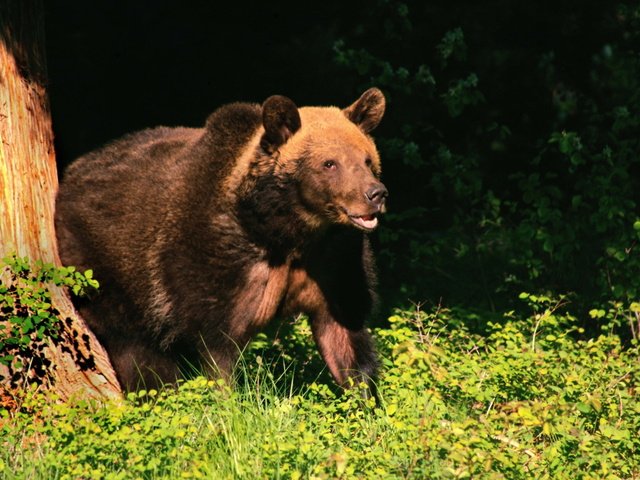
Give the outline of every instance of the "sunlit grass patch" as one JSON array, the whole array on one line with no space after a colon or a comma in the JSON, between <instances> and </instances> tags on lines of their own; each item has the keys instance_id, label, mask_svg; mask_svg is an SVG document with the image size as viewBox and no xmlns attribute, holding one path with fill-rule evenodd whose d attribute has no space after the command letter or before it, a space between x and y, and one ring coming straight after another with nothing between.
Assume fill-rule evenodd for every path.
<instances>
[{"instance_id":1,"label":"sunlit grass patch","mask_svg":"<svg viewBox=\"0 0 640 480\"><path fill-rule=\"evenodd\" d=\"M459 478L633 478L640 475L640 413L637 347L624 348L610 329L596 338L582 338L575 320L558 301L544 297L521 296L532 308L531 315L519 318L511 312L500 321L487 322L484 334L470 332L464 325L464 313L444 309L400 311L390 319L390 326L374 331L383 366L379 383L380 401L365 400L355 391L340 393L322 373L322 364L309 336L305 319L279 335L275 343L262 337L243 354L234 386L200 377L180 384L178 388L134 392L121 402L61 404L36 396L23 398L21 411L3 415L0 466L3 478Z\"/></svg>"}]
</instances>

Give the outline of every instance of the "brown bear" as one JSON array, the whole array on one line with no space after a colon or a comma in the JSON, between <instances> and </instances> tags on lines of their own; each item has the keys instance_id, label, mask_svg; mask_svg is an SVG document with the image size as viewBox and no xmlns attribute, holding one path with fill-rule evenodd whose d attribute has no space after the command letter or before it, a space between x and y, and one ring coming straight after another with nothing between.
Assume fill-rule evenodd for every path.
<instances>
[{"instance_id":1,"label":"brown bear","mask_svg":"<svg viewBox=\"0 0 640 480\"><path fill-rule=\"evenodd\" d=\"M73 162L66 171L58 193L55 220L62 263L92 270L102 286L95 298L80 300L76 306L107 350L123 388L130 389L176 381L190 364L207 369L210 374L228 375L253 334L275 317L305 312L309 316L314 338L332 376L342 387L365 381L373 388L378 362L365 321L374 306L374 263L366 233L376 228L388 192L380 180L381 169L378 152L368 133L378 125L386 108L383 93L372 87L348 108L324 107L298 107L284 96L272 96L262 104L235 103L221 107L209 116L203 129L158 127L131 134Z\"/></svg>"}]
</instances>

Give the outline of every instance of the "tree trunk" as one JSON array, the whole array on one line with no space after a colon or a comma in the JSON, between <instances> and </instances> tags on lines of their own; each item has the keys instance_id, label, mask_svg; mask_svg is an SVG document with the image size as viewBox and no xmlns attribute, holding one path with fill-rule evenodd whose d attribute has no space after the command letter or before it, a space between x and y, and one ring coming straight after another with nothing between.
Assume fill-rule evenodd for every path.
<instances>
[{"instance_id":1,"label":"tree trunk","mask_svg":"<svg viewBox=\"0 0 640 480\"><path fill-rule=\"evenodd\" d=\"M54 225L54 205L58 184L49 107L45 88L46 74L43 8L41 0L0 0L0 259L12 253L59 266ZM41 383L64 399L76 396L99 398L120 396L121 391L107 354L72 306L67 291L54 285L47 285L51 293L52 304L60 313L65 339L86 338L86 342L70 342L46 347L45 354L51 365ZM78 359L89 359L80 365Z\"/></svg>"}]
</instances>

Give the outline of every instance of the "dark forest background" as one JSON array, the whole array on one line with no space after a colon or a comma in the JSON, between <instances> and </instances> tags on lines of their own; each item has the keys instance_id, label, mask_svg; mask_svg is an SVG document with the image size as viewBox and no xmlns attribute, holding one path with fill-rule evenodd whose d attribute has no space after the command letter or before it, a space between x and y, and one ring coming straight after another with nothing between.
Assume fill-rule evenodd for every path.
<instances>
[{"instance_id":1,"label":"dark forest background","mask_svg":"<svg viewBox=\"0 0 640 480\"><path fill-rule=\"evenodd\" d=\"M46 1L49 88L60 171L76 157L130 131L158 125L201 126L208 114L221 104L241 100L260 102L274 93L287 95L299 105L349 105L367 86L379 86L388 98L387 116L374 134L383 158L384 180L390 191L389 212L373 237L378 254L384 310L418 301L490 311L512 308L520 292L567 294L579 310L614 301L629 303L640 299L640 9L637 2L597 1L426 1L224 2L116 1Z\"/></svg>"}]
</instances>

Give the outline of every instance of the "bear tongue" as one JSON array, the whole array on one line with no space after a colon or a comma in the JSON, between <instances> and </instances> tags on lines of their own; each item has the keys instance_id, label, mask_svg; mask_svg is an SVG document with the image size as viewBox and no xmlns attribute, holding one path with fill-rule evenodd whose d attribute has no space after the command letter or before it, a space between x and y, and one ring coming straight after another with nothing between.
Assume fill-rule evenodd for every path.
<instances>
[{"instance_id":1,"label":"bear tongue","mask_svg":"<svg viewBox=\"0 0 640 480\"><path fill-rule=\"evenodd\" d=\"M358 225L368 230L373 229L377 226L378 221L376 216L372 215L366 216L356 216L352 217L353 221Z\"/></svg>"}]
</instances>

